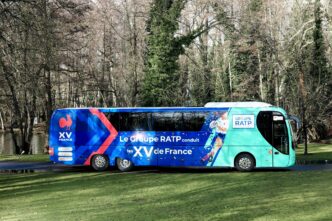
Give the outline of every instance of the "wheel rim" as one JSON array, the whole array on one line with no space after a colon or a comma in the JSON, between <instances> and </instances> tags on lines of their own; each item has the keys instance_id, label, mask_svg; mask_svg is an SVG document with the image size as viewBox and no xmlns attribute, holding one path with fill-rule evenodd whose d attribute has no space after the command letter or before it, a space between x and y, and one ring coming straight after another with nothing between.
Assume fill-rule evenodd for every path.
<instances>
[{"instance_id":1,"label":"wheel rim","mask_svg":"<svg viewBox=\"0 0 332 221\"><path fill-rule=\"evenodd\" d=\"M247 169L250 168L252 163L250 159L245 157L241 157L243 158L240 158L239 162L239 166L243 169Z\"/></svg>"},{"instance_id":2,"label":"wheel rim","mask_svg":"<svg viewBox=\"0 0 332 221\"><path fill-rule=\"evenodd\" d=\"M102 168L106 165L106 161L105 157L101 156L96 156L94 162L95 160L95 164L98 168Z\"/></svg>"},{"instance_id":3,"label":"wheel rim","mask_svg":"<svg viewBox=\"0 0 332 221\"><path fill-rule=\"evenodd\" d=\"M125 159L121 159L120 161L120 165L122 168L126 168L130 167L131 163L130 161Z\"/></svg>"}]
</instances>

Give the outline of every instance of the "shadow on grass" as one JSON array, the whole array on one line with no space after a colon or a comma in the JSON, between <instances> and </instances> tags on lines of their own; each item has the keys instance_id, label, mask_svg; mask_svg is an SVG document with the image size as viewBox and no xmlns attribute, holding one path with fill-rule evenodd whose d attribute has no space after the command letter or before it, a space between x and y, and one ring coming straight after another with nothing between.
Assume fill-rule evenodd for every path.
<instances>
[{"instance_id":1,"label":"shadow on grass","mask_svg":"<svg viewBox=\"0 0 332 221\"><path fill-rule=\"evenodd\" d=\"M297 155L297 160L308 160L306 161L314 160L319 161L317 160L325 161L323 160L328 160L332 161L332 152L320 152L316 153L308 153L307 155L301 154Z\"/></svg>"},{"instance_id":2,"label":"shadow on grass","mask_svg":"<svg viewBox=\"0 0 332 221\"><path fill-rule=\"evenodd\" d=\"M181 173L185 174L187 173L191 174L198 173L235 173L240 172L234 168L205 168L183 167L135 167L132 171L128 172L122 172L115 168L114 166L103 172L110 172L114 174L119 173L125 174L142 173L163 173L167 174L176 173ZM68 167L65 167L48 170L46 169L6 169L0 170L0 174L26 174L42 172L67 173L71 173L75 172L84 173L102 173L97 171L96 171L90 167L82 166L72 166ZM290 169L278 168L260 168L259 169L255 169L250 173L260 172L280 171L278 172L286 171L290 171ZM249 173L247 172L241 172L244 173Z\"/></svg>"},{"instance_id":3,"label":"shadow on grass","mask_svg":"<svg viewBox=\"0 0 332 221\"><path fill-rule=\"evenodd\" d=\"M137 172L158 173L183 173L183 174L187 173L191 174L198 173L198 174L203 173L211 173L209 174L218 173L247 173L264 172L268 172L275 171L284 172L291 171L290 169L286 168L257 168L252 171L248 172L240 172L234 168L228 168L222 167L218 168L212 168L182 167L136 167L133 172Z\"/></svg>"}]
</instances>

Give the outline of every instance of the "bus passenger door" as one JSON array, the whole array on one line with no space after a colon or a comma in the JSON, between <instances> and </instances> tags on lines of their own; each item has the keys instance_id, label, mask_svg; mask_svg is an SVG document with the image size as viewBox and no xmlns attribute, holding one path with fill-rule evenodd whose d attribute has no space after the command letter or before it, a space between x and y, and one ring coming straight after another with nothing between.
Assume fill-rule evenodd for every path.
<instances>
[{"instance_id":1,"label":"bus passenger door","mask_svg":"<svg viewBox=\"0 0 332 221\"><path fill-rule=\"evenodd\" d=\"M269 152L268 160L272 160L272 165L270 166L277 167L283 167L288 165L289 159L289 142L287 128L285 118L281 113L273 111L261 111L258 115L258 119L257 121L259 130L262 135L269 144L268 150L263 150Z\"/></svg>"},{"instance_id":2,"label":"bus passenger door","mask_svg":"<svg viewBox=\"0 0 332 221\"><path fill-rule=\"evenodd\" d=\"M272 167L273 165L273 157L272 136L272 112L270 111L260 111L257 117L257 126L262 136L263 141L260 141L262 150L261 153L261 163L262 167Z\"/></svg>"},{"instance_id":3,"label":"bus passenger door","mask_svg":"<svg viewBox=\"0 0 332 221\"><path fill-rule=\"evenodd\" d=\"M285 117L280 114L281 113L275 112L274 111L272 124L273 126L273 145L274 149L273 154L273 166L276 167L283 167L288 165L289 161L289 145L288 132L286 124Z\"/></svg>"}]
</instances>

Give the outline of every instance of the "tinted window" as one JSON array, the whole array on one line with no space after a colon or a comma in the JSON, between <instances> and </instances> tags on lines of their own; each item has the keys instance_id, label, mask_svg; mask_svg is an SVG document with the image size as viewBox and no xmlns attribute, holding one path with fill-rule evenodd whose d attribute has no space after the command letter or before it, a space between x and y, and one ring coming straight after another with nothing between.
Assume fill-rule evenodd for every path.
<instances>
[{"instance_id":1,"label":"tinted window","mask_svg":"<svg viewBox=\"0 0 332 221\"><path fill-rule=\"evenodd\" d=\"M151 127L149 125L149 113L129 113L124 112L120 113L107 113L107 116L110 121L117 131L149 131Z\"/></svg>"},{"instance_id":2,"label":"tinted window","mask_svg":"<svg viewBox=\"0 0 332 221\"><path fill-rule=\"evenodd\" d=\"M287 154L288 154L288 142L287 129L286 124L284 120L280 120L276 121L274 119L273 124L273 145L276 149L282 153Z\"/></svg>"},{"instance_id":3,"label":"tinted window","mask_svg":"<svg viewBox=\"0 0 332 221\"><path fill-rule=\"evenodd\" d=\"M272 112L263 111L259 113L257 117L257 126L259 130L262 135L266 140L267 141L273 146L272 137Z\"/></svg>"},{"instance_id":4,"label":"tinted window","mask_svg":"<svg viewBox=\"0 0 332 221\"><path fill-rule=\"evenodd\" d=\"M129 113L124 112L120 113L104 113L117 131L180 131L200 131L205 121L205 119L208 113L206 112L164 112L142 113Z\"/></svg>"},{"instance_id":5,"label":"tinted window","mask_svg":"<svg viewBox=\"0 0 332 221\"><path fill-rule=\"evenodd\" d=\"M118 131L120 130L119 115L119 113L104 113L107 117L115 129Z\"/></svg>"},{"instance_id":6,"label":"tinted window","mask_svg":"<svg viewBox=\"0 0 332 221\"><path fill-rule=\"evenodd\" d=\"M121 113L120 116L119 120L120 122L120 130L123 131L148 131L150 130L148 120L148 114L146 113Z\"/></svg>"},{"instance_id":7,"label":"tinted window","mask_svg":"<svg viewBox=\"0 0 332 221\"><path fill-rule=\"evenodd\" d=\"M206 112L186 112L184 113L183 114L183 131L200 131L205 121L207 114Z\"/></svg>"},{"instance_id":8,"label":"tinted window","mask_svg":"<svg viewBox=\"0 0 332 221\"><path fill-rule=\"evenodd\" d=\"M152 113L152 126L153 124L152 130L155 131L181 131L183 127L182 114L183 113L177 112L162 112L160 113Z\"/></svg>"},{"instance_id":9,"label":"tinted window","mask_svg":"<svg viewBox=\"0 0 332 221\"><path fill-rule=\"evenodd\" d=\"M200 131L207 115L207 112L162 112L160 113L152 113L152 130L155 131Z\"/></svg>"}]
</instances>

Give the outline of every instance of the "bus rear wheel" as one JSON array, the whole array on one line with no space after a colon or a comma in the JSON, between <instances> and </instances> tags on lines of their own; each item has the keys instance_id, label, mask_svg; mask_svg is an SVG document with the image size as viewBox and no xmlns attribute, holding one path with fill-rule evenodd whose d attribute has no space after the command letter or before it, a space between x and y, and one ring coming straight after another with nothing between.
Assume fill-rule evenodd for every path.
<instances>
[{"instance_id":1,"label":"bus rear wheel","mask_svg":"<svg viewBox=\"0 0 332 221\"><path fill-rule=\"evenodd\" d=\"M133 164L130 160L119 158L117 158L117 166L119 170L123 172L127 172L131 170L132 170L133 166Z\"/></svg>"},{"instance_id":2,"label":"bus rear wheel","mask_svg":"<svg viewBox=\"0 0 332 221\"><path fill-rule=\"evenodd\" d=\"M106 155L96 154L98 155L94 155L91 160L91 165L94 170L99 171L103 171L107 169L109 165L109 160L107 156Z\"/></svg>"},{"instance_id":3,"label":"bus rear wheel","mask_svg":"<svg viewBox=\"0 0 332 221\"><path fill-rule=\"evenodd\" d=\"M235 164L236 169L240 171L245 171L245 172L254 170L255 165L255 161L251 154L243 153L236 157Z\"/></svg>"}]
</instances>

